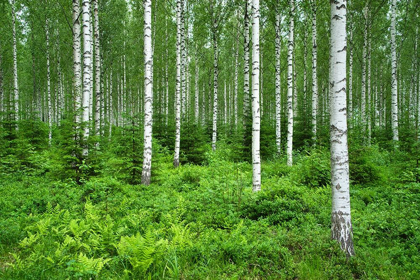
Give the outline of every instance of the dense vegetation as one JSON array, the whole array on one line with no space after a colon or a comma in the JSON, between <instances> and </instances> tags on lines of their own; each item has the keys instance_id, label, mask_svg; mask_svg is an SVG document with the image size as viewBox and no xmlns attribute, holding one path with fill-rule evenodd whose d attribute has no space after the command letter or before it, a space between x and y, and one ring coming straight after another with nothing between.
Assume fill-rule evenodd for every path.
<instances>
[{"instance_id":1,"label":"dense vegetation","mask_svg":"<svg viewBox=\"0 0 420 280\"><path fill-rule=\"evenodd\" d=\"M418 169L414 156L404 151L387 151L380 143L370 147L363 147L354 140L350 146L351 188L352 210L356 256L348 259L330 235L331 203L329 150L321 147L315 150L302 148L295 156L296 164L292 167L287 166L285 157L267 158L263 165L263 192L252 192L251 164L238 157L238 143L223 141L214 153L208 144L197 145L184 155L184 159L194 156L200 164L185 164L175 170L172 165L172 153L157 139L154 144L153 181L147 188L137 183L136 167L129 155L140 151L127 151L133 142L127 140L140 133L132 128L115 131L113 140L100 143L101 149L82 164L79 175L68 166L72 154L63 148L65 140L56 141L51 149L45 149L47 126L39 122L34 122L14 134L2 129L2 140L0 184L0 279L148 279L413 279L418 279L420 268L420 226Z\"/></svg>"}]
</instances>

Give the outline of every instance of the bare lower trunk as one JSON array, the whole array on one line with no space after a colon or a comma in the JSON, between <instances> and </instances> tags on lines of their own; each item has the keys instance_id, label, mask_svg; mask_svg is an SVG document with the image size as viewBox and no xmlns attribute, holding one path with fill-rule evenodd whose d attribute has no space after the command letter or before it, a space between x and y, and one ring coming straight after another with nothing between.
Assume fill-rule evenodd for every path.
<instances>
[{"instance_id":1,"label":"bare lower trunk","mask_svg":"<svg viewBox=\"0 0 420 280\"><path fill-rule=\"evenodd\" d=\"M152 0L144 0L144 38L145 72L145 77L144 81L145 85L145 101L144 134L144 150L143 161L142 180L142 184L146 185L150 185L151 181L152 155L152 137L153 115L153 80L152 75L153 65L152 42L152 25L151 27Z\"/></svg>"},{"instance_id":2,"label":"bare lower trunk","mask_svg":"<svg viewBox=\"0 0 420 280\"><path fill-rule=\"evenodd\" d=\"M293 125L294 119L293 96L293 60L294 38L294 11L295 9L294 4L294 0L290 0L290 24L289 29L288 52L288 67L287 84L288 88L287 97L288 119L287 144L287 165L291 166L293 163L293 157L292 153L293 147Z\"/></svg>"},{"instance_id":3,"label":"bare lower trunk","mask_svg":"<svg viewBox=\"0 0 420 280\"><path fill-rule=\"evenodd\" d=\"M346 0L337 0L331 3L331 38L330 61L330 94L331 98L330 117L331 156L332 218L332 238L338 241L343 251L349 256L354 256L353 240L350 205L349 180L349 164L348 157L346 103Z\"/></svg>"},{"instance_id":4,"label":"bare lower trunk","mask_svg":"<svg viewBox=\"0 0 420 280\"><path fill-rule=\"evenodd\" d=\"M181 25L181 0L177 0L177 31L176 54L176 82L175 111L175 142L174 163L174 167L178 167L179 165L180 144L181 122L181 67L182 69L181 60L181 34L182 30Z\"/></svg>"},{"instance_id":5,"label":"bare lower trunk","mask_svg":"<svg viewBox=\"0 0 420 280\"><path fill-rule=\"evenodd\" d=\"M278 154L281 154L281 70L280 66L281 44L280 24L281 24L280 12L277 10L276 17L276 23L275 27L276 37L275 44L276 64L275 68L276 72L276 79L275 84L276 90L275 95L276 93L276 142L277 150Z\"/></svg>"},{"instance_id":6,"label":"bare lower trunk","mask_svg":"<svg viewBox=\"0 0 420 280\"><path fill-rule=\"evenodd\" d=\"M12 22L13 44L13 78L14 104L14 117L17 122L19 119L19 94L18 79L17 58L17 42L16 29L16 25L15 0L11 0L12 16ZM18 126L15 127L18 128Z\"/></svg>"},{"instance_id":7,"label":"bare lower trunk","mask_svg":"<svg viewBox=\"0 0 420 280\"><path fill-rule=\"evenodd\" d=\"M391 50L392 62L391 60L392 68L392 79L391 88L392 92L391 99L392 120L391 118L392 125L393 139L395 143L395 147L398 147L399 136L398 129L399 124L398 123L398 102L397 71L397 67L396 44L396 0L392 0L391 11Z\"/></svg>"},{"instance_id":8,"label":"bare lower trunk","mask_svg":"<svg viewBox=\"0 0 420 280\"><path fill-rule=\"evenodd\" d=\"M260 150L260 115L259 92L260 63L259 58L260 58L259 53L260 49L259 38L260 32L259 28L260 20L260 13L259 0L252 0L252 9L253 13L252 18L253 18L252 25L252 94L252 120L253 118L252 127L252 152L253 174L253 191L261 191L261 173Z\"/></svg>"},{"instance_id":9,"label":"bare lower trunk","mask_svg":"<svg viewBox=\"0 0 420 280\"><path fill-rule=\"evenodd\" d=\"M318 103L318 91L317 68L317 22L316 17L317 15L316 0L312 0L312 12L313 10L312 17L312 141L314 145L316 145L317 135L317 125Z\"/></svg>"},{"instance_id":10,"label":"bare lower trunk","mask_svg":"<svg viewBox=\"0 0 420 280\"><path fill-rule=\"evenodd\" d=\"M249 58L249 50L250 46L249 39L249 0L245 0L245 4L244 25L244 84L243 107L243 123L244 131L246 131L246 127L247 121L249 114Z\"/></svg>"},{"instance_id":11,"label":"bare lower trunk","mask_svg":"<svg viewBox=\"0 0 420 280\"><path fill-rule=\"evenodd\" d=\"M90 14L90 0L83 0L82 4L83 20L83 85L82 108L83 112L82 117L84 128L83 136L85 144L83 151L83 155L87 156L88 152L87 144L86 142L89 136L89 118L90 114L89 109L89 102L91 94L91 73L92 75L91 66L91 52Z\"/></svg>"},{"instance_id":12,"label":"bare lower trunk","mask_svg":"<svg viewBox=\"0 0 420 280\"><path fill-rule=\"evenodd\" d=\"M101 114L101 110L103 99L102 95L101 82L101 69L100 50L99 25L98 4L98 0L93 0L94 10L94 30L95 62L95 102L96 100L95 109L95 135L99 135L100 130L101 118L100 119Z\"/></svg>"}]
</instances>

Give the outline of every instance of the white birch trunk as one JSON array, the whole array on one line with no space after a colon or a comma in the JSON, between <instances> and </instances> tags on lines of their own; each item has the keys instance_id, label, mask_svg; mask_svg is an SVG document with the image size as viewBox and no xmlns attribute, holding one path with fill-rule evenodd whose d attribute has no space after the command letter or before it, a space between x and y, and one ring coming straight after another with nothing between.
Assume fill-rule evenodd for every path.
<instances>
[{"instance_id":1,"label":"white birch trunk","mask_svg":"<svg viewBox=\"0 0 420 280\"><path fill-rule=\"evenodd\" d=\"M224 85L224 121L223 119L224 124L227 124L228 120L227 121L228 115L228 110L227 97L227 93L226 80L225 78Z\"/></svg>"},{"instance_id":2,"label":"white birch trunk","mask_svg":"<svg viewBox=\"0 0 420 280\"><path fill-rule=\"evenodd\" d=\"M349 256L353 256L355 253L353 248L351 214L350 208L349 177L349 162L348 155L346 101L346 0L337 0L331 3L331 38L330 61L330 95L331 99L330 116L331 162L331 168L332 206L332 238L338 241L343 251Z\"/></svg>"},{"instance_id":3,"label":"white birch trunk","mask_svg":"<svg viewBox=\"0 0 420 280\"><path fill-rule=\"evenodd\" d=\"M367 69L366 71L367 65L367 44L368 38L367 40L368 35L367 20L367 6L365 6L364 11L365 22L364 27L364 39L363 48L362 69L362 73L361 104L361 111L360 109L361 116L360 114L362 125L362 135L365 135L366 131L367 120L366 111L366 87Z\"/></svg>"},{"instance_id":4,"label":"white birch trunk","mask_svg":"<svg viewBox=\"0 0 420 280\"><path fill-rule=\"evenodd\" d=\"M245 0L244 26L244 86L243 109L243 125L244 131L246 131L246 127L247 121L249 114L249 59L250 61L249 54L250 43L249 32L249 15L250 17L249 8L249 1L251 0Z\"/></svg>"},{"instance_id":5,"label":"white birch trunk","mask_svg":"<svg viewBox=\"0 0 420 280\"><path fill-rule=\"evenodd\" d=\"M348 94L349 98L348 103L348 116L349 126L350 130L352 128L353 118L352 119L353 113L353 60L354 56L353 43L353 29L352 25L350 25L350 29L349 36L350 36L349 41L349 47L350 51L349 58L349 75Z\"/></svg>"},{"instance_id":6,"label":"white birch trunk","mask_svg":"<svg viewBox=\"0 0 420 280\"><path fill-rule=\"evenodd\" d=\"M89 102L91 94L91 49L90 16L90 0L83 0L82 4L83 34L83 82L82 111L83 109L82 119L84 127L84 131L83 136L85 141L89 138L89 118L90 114L89 109ZM88 153L88 149L86 143L83 150L83 154L85 157Z\"/></svg>"},{"instance_id":7,"label":"white birch trunk","mask_svg":"<svg viewBox=\"0 0 420 280\"><path fill-rule=\"evenodd\" d=\"M369 15L369 11L367 7L367 10L367 42L367 145L369 146L371 145L372 125L372 101L371 82L371 47L370 34Z\"/></svg>"},{"instance_id":8,"label":"white birch trunk","mask_svg":"<svg viewBox=\"0 0 420 280\"><path fill-rule=\"evenodd\" d=\"M198 124L199 116L199 70L197 54L196 53L195 70L195 123Z\"/></svg>"},{"instance_id":9,"label":"white birch trunk","mask_svg":"<svg viewBox=\"0 0 420 280\"><path fill-rule=\"evenodd\" d=\"M100 47L99 18L98 9L98 0L93 0L94 10L94 35L95 57L95 102L96 100L95 109L95 135L99 135L100 130L101 118L100 119L101 114L101 110L103 101L101 85L101 70Z\"/></svg>"},{"instance_id":10,"label":"white birch trunk","mask_svg":"<svg viewBox=\"0 0 420 280\"><path fill-rule=\"evenodd\" d=\"M175 142L174 163L175 168L179 166L180 143L181 123L181 70L182 66L181 61L181 34L182 30L181 23L181 0L177 0L176 6L177 18L177 31L176 54L176 85L175 108L176 106L175 115Z\"/></svg>"},{"instance_id":11,"label":"white birch trunk","mask_svg":"<svg viewBox=\"0 0 420 280\"><path fill-rule=\"evenodd\" d=\"M80 127L80 110L82 94L81 91L81 42L80 35L81 31L80 20L80 11L79 0L73 0L73 67L74 75L73 79L74 93L74 100L75 120L76 124Z\"/></svg>"},{"instance_id":12,"label":"white birch trunk","mask_svg":"<svg viewBox=\"0 0 420 280\"><path fill-rule=\"evenodd\" d=\"M187 83L186 71L187 65L187 55L186 51L185 32L185 7L184 0L181 0L181 100L182 98L181 105L181 113L183 120L185 117L187 112L186 103L186 97L187 91L186 87Z\"/></svg>"},{"instance_id":13,"label":"white birch trunk","mask_svg":"<svg viewBox=\"0 0 420 280\"><path fill-rule=\"evenodd\" d=\"M293 163L293 156L292 152L293 148L293 125L294 119L293 96L293 60L294 38L294 10L295 12L294 0L290 0L290 24L289 29L288 52L288 65L287 84L288 88L287 97L288 119L287 144L287 165L291 166Z\"/></svg>"},{"instance_id":14,"label":"white birch trunk","mask_svg":"<svg viewBox=\"0 0 420 280\"><path fill-rule=\"evenodd\" d=\"M152 138L153 116L153 80L152 75L153 65L152 42L152 24L151 20L152 8L152 0L144 0L144 42L145 76L144 80L145 86L145 92L144 90L145 97L144 101L145 105L144 118L144 150L143 161L142 178L141 183L147 186L150 185L151 181L152 155Z\"/></svg>"},{"instance_id":15,"label":"white birch trunk","mask_svg":"<svg viewBox=\"0 0 420 280\"><path fill-rule=\"evenodd\" d=\"M48 20L47 18L45 23L46 41L46 49L47 69L47 101L48 111L48 115L49 135L48 133L49 144L51 147L52 137L52 124L53 120L52 111L52 106L51 85L51 77L50 66L49 37L49 27Z\"/></svg>"},{"instance_id":16,"label":"white birch trunk","mask_svg":"<svg viewBox=\"0 0 420 280\"><path fill-rule=\"evenodd\" d=\"M213 87L214 87L213 109L213 123L212 142L212 150L214 151L216 150L217 132L218 109L218 47L217 40L215 32L217 31L213 30L213 43L214 59L213 63L214 67L214 83ZM215 26L212 28L216 28Z\"/></svg>"},{"instance_id":17,"label":"white birch trunk","mask_svg":"<svg viewBox=\"0 0 420 280\"><path fill-rule=\"evenodd\" d=\"M275 82L276 92L275 90L276 98L276 142L277 150L278 154L281 154L281 67L280 69L281 63L280 59L281 57L281 28L280 30L281 19L279 9L276 12L276 18L275 31L276 35L275 44L275 51L276 59L275 57L276 62L275 66L276 78Z\"/></svg>"},{"instance_id":18,"label":"white birch trunk","mask_svg":"<svg viewBox=\"0 0 420 280\"><path fill-rule=\"evenodd\" d=\"M396 44L396 0L392 0L391 11L391 50L392 62L391 60L392 68L392 76L391 89L392 93L391 98L391 110L392 110L391 114L392 118L391 117L393 137L394 142L398 142L399 140L398 125L399 127L398 118L398 96L397 73L397 67ZM395 147L398 147L398 143L395 143Z\"/></svg>"},{"instance_id":19,"label":"white birch trunk","mask_svg":"<svg viewBox=\"0 0 420 280\"><path fill-rule=\"evenodd\" d=\"M239 64L238 60L239 54L239 45L238 36L237 34L236 41L235 61L235 65L234 90L234 118L235 130L237 129L238 121L238 74Z\"/></svg>"},{"instance_id":20,"label":"white birch trunk","mask_svg":"<svg viewBox=\"0 0 420 280\"><path fill-rule=\"evenodd\" d=\"M13 78L14 104L14 108L15 114L14 116L16 121L19 121L19 94L18 79L17 58L17 46L16 25L16 21L15 4L15 0L11 0L12 20L13 45ZM18 130L18 125L16 127Z\"/></svg>"},{"instance_id":21,"label":"white birch trunk","mask_svg":"<svg viewBox=\"0 0 420 280\"><path fill-rule=\"evenodd\" d=\"M316 16L317 18L317 13L316 0L312 0L312 57L312 141L314 145L316 145L317 137L317 125L318 103L318 91L317 68L317 21Z\"/></svg>"},{"instance_id":22,"label":"white birch trunk","mask_svg":"<svg viewBox=\"0 0 420 280\"><path fill-rule=\"evenodd\" d=\"M253 174L253 191L261 191L261 173L260 150L260 115L259 92L260 63L259 59L260 45L259 39L260 33L259 27L260 21L260 11L259 0L252 0L252 15L253 19L252 24L252 60L253 58L252 67L252 117L253 121L252 126L252 152Z\"/></svg>"}]
</instances>

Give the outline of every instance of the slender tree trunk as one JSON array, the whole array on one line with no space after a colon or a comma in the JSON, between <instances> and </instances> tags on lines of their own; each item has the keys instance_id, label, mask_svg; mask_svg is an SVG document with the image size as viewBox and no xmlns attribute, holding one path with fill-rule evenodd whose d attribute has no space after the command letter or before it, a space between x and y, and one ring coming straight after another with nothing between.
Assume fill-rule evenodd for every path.
<instances>
[{"instance_id":1,"label":"slender tree trunk","mask_svg":"<svg viewBox=\"0 0 420 280\"><path fill-rule=\"evenodd\" d=\"M83 0L82 4L83 22L83 91L82 102L83 110L82 119L84 126L84 134L83 132L84 141L87 141L89 134L89 115L90 117L89 106L90 108L89 102L91 94L91 76L92 72L91 65L91 47L90 8L90 0ZM88 150L86 142L83 151L83 155L87 156Z\"/></svg>"},{"instance_id":2,"label":"slender tree trunk","mask_svg":"<svg viewBox=\"0 0 420 280\"><path fill-rule=\"evenodd\" d=\"M250 43L249 32L249 0L245 0L245 4L244 25L244 85L243 108L243 126L245 133L246 131L247 119L248 119L249 113L249 59L250 61L249 54Z\"/></svg>"},{"instance_id":3,"label":"slender tree trunk","mask_svg":"<svg viewBox=\"0 0 420 280\"><path fill-rule=\"evenodd\" d=\"M332 238L338 241L343 251L349 256L353 256L355 253L353 248L349 185L349 172L348 149L347 137L346 102L346 0L337 0L331 3L331 38L330 61L330 93L331 99L330 116L331 157L332 217Z\"/></svg>"},{"instance_id":4,"label":"slender tree trunk","mask_svg":"<svg viewBox=\"0 0 420 280\"><path fill-rule=\"evenodd\" d=\"M184 121L187 112L186 101L186 97L187 91L186 87L187 83L187 77L186 73L187 63L187 54L186 50L185 33L185 10L184 1L186 0L182 0L181 3L181 101L181 114Z\"/></svg>"},{"instance_id":5,"label":"slender tree trunk","mask_svg":"<svg viewBox=\"0 0 420 280\"><path fill-rule=\"evenodd\" d=\"M288 68L287 83L288 89L287 96L288 118L287 146L287 165L291 166L293 163L293 156L292 152L293 148L293 125L294 119L293 96L293 60L294 38L294 10L295 12L294 0L290 0L290 24L289 29L288 52Z\"/></svg>"},{"instance_id":6,"label":"slender tree trunk","mask_svg":"<svg viewBox=\"0 0 420 280\"><path fill-rule=\"evenodd\" d=\"M19 92L18 79L17 58L17 44L16 27L16 23L15 4L15 0L11 0L12 20L13 45L13 80L14 102L14 118L17 122L19 119ZM18 130L18 125L16 127Z\"/></svg>"},{"instance_id":7,"label":"slender tree trunk","mask_svg":"<svg viewBox=\"0 0 420 280\"><path fill-rule=\"evenodd\" d=\"M218 109L218 45L217 41L216 34L215 35L216 30L213 30L213 42L214 62L213 60L214 68L214 82L213 86L214 88L213 109L213 124L212 143L212 150L214 151L216 150L217 132ZM217 28L215 23L213 28Z\"/></svg>"},{"instance_id":8,"label":"slender tree trunk","mask_svg":"<svg viewBox=\"0 0 420 280\"><path fill-rule=\"evenodd\" d=\"M259 92L260 63L259 59L260 45L259 39L260 33L259 27L260 21L260 11L259 0L252 0L252 15L253 19L252 24L252 60L253 58L252 67L252 117L253 121L252 126L252 151L253 173L253 191L261 191L261 173L260 150L260 115Z\"/></svg>"},{"instance_id":9,"label":"slender tree trunk","mask_svg":"<svg viewBox=\"0 0 420 280\"><path fill-rule=\"evenodd\" d=\"M144 38L145 72L145 78L144 82L145 86L145 97L144 104L145 102L144 121L144 150L143 161L142 180L142 184L146 185L150 185L151 181L152 155L152 137L153 115L153 80L152 75L153 65L152 42L152 25L151 17L152 11L152 0L144 0Z\"/></svg>"},{"instance_id":10,"label":"slender tree trunk","mask_svg":"<svg viewBox=\"0 0 420 280\"><path fill-rule=\"evenodd\" d=\"M392 89L391 103L392 117L392 125L393 139L395 143L395 147L398 147L399 136L398 129L399 124L398 123L398 97L397 74L397 67L396 44L396 0L392 0L391 11L391 50L392 62L391 60L392 68L392 81L391 85Z\"/></svg>"},{"instance_id":11,"label":"slender tree trunk","mask_svg":"<svg viewBox=\"0 0 420 280\"><path fill-rule=\"evenodd\" d=\"M366 14L367 22L367 75L367 145L369 146L371 145L372 125L372 102L371 81L371 45L370 36L369 11L367 6L367 16Z\"/></svg>"},{"instance_id":12,"label":"slender tree trunk","mask_svg":"<svg viewBox=\"0 0 420 280\"><path fill-rule=\"evenodd\" d=\"M181 34L182 30L181 23L181 0L177 0L177 8L176 6L177 14L177 31L176 54L176 96L175 100L176 104L175 121L175 144L174 163L174 167L178 167L179 165L180 144L181 126L181 70L182 66L181 61Z\"/></svg>"},{"instance_id":13,"label":"slender tree trunk","mask_svg":"<svg viewBox=\"0 0 420 280\"><path fill-rule=\"evenodd\" d=\"M100 130L101 118L100 119L101 114L101 110L103 99L102 95L101 82L101 70L100 47L99 18L98 9L98 0L93 0L94 12L94 35L95 57L95 102L96 100L95 109L95 135L99 135Z\"/></svg>"},{"instance_id":14,"label":"slender tree trunk","mask_svg":"<svg viewBox=\"0 0 420 280\"><path fill-rule=\"evenodd\" d=\"M48 113L49 137L48 136L49 141L49 145L51 146L52 138L52 124L53 120L52 111L52 106L51 85L50 64L50 55L49 48L50 50L49 43L49 22L47 18L45 23L46 41L46 49L47 69L47 93Z\"/></svg>"},{"instance_id":15,"label":"slender tree trunk","mask_svg":"<svg viewBox=\"0 0 420 280\"><path fill-rule=\"evenodd\" d=\"M368 12L368 1L366 1L366 5L364 9L364 15L365 19L364 28L364 36L362 66L362 78L361 99L361 108L360 113L361 111L362 131L362 135L365 135L366 131L367 120L366 109L366 91L367 69L367 59L368 31L368 20L367 16Z\"/></svg>"},{"instance_id":16,"label":"slender tree trunk","mask_svg":"<svg viewBox=\"0 0 420 280\"><path fill-rule=\"evenodd\" d=\"M316 16L317 18L317 13L316 0L312 0L312 57L312 141L314 145L316 145L317 135L317 125L318 103L318 91L317 68L317 21Z\"/></svg>"},{"instance_id":17,"label":"slender tree trunk","mask_svg":"<svg viewBox=\"0 0 420 280\"><path fill-rule=\"evenodd\" d=\"M198 56L196 52L195 70L195 123L198 124L199 120L199 71L198 60ZM197 50L197 47L196 48Z\"/></svg>"},{"instance_id":18,"label":"slender tree trunk","mask_svg":"<svg viewBox=\"0 0 420 280\"><path fill-rule=\"evenodd\" d=\"M261 118L264 114L264 107L263 84L263 51L261 46L259 46L260 58L260 65L259 69L261 69L260 74L260 78L259 82L260 86L259 88L260 94L260 112Z\"/></svg>"},{"instance_id":19,"label":"slender tree trunk","mask_svg":"<svg viewBox=\"0 0 420 280\"><path fill-rule=\"evenodd\" d=\"M348 103L348 118L349 126L350 130L352 128L353 120L353 69L353 61L354 55L353 44L354 46L353 39L353 27L352 23L350 26L349 37L350 35L349 42L349 47L350 51L349 58L349 75L348 94L349 98Z\"/></svg>"},{"instance_id":20,"label":"slender tree trunk","mask_svg":"<svg viewBox=\"0 0 420 280\"><path fill-rule=\"evenodd\" d=\"M81 91L81 41L80 36L81 32L80 19L80 11L79 0L73 0L73 67L74 75L73 79L74 93L74 100L75 120L77 125L80 125L80 110L82 94Z\"/></svg>"},{"instance_id":21,"label":"slender tree trunk","mask_svg":"<svg viewBox=\"0 0 420 280\"><path fill-rule=\"evenodd\" d=\"M238 75L239 63L238 59L239 55L239 43L238 32L236 36L236 40L235 49L236 49L235 54L235 67L234 90L234 118L235 130L237 129L238 121Z\"/></svg>"},{"instance_id":22,"label":"slender tree trunk","mask_svg":"<svg viewBox=\"0 0 420 280\"><path fill-rule=\"evenodd\" d=\"M276 99L276 140L277 150L278 154L281 154L281 60L280 62L281 54L281 33L280 35L281 29L280 30L281 19L279 9L279 4L277 0L276 22L275 27L276 38L275 41L275 48L276 62L275 66L276 78L275 83L276 91L275 89Z\"/></svg>"}]
</instances>

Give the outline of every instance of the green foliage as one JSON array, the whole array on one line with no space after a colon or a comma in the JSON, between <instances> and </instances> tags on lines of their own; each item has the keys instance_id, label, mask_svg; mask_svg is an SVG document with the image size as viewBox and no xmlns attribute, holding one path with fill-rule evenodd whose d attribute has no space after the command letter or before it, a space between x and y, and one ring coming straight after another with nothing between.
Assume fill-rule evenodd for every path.
<instances>
[{"instance_id":1,"label":"green foliage","mask_svg":"<svg viewBox=\"0 0 420 280\"><path fill-rule=\"evenodd\" d=\"M330 184L331 179L330 170L330 155L329 151L325 150L314 150L310 151L308 155L303 155L300 159L293 167L290 175L292 179L295 183L307 186L314 187L322 187Z\"/></svg>"},{"instance_id":2,"label":"green foliage","mask_svg":"<svg viewBox=\"0 0 420 280\"><path fill-rule=\"evenodd\" d=\"M123 168L131 159L124 157L123 143L100 143L100 144L104 154L93 152L79 167L82 180L78 184L70 172L66 177L49 170L54 167L65 167L65 162L50 158L52 152L33 151L29 157L41 162L18 175L6 173L9 167L2 165L1 179L0 216L0 279L203 279L208 277L222 279L376 279L418 279L420 236L418 231L420 216L417 206L420 201L419 185L414 182L406 183L400 178L390 177L391 170L402 170L416 162L400 162L409 157L404 151L394 152L392 161L389 153L374 146L369 149L355 149L356 163L363 168L376 166L378 177L374 182L351 185L352 214L356 256L348 261L335 241L330 240L330 225L329 152L323 148L295 154L295 166L287 167L283 156L264 163L262 192L252 193L252 166L246 162L238 162L235 142L219 141L217 152L207 148L204 165L183 164L175 170L172 165L172 154L158 141L154 141L153 184L148 187L130 183L129 169ZM114 137L129 137L116 129ZM119 161L121 169L113 169L112 161ZM55 139L53 147L61 142ZM18 159L14 157L15 162L25 162Z\"/></svg>"}]
</instances>

